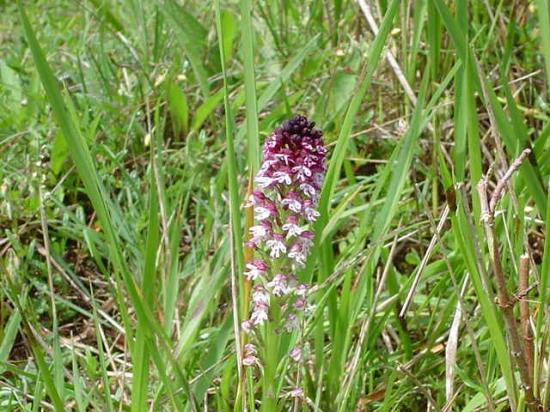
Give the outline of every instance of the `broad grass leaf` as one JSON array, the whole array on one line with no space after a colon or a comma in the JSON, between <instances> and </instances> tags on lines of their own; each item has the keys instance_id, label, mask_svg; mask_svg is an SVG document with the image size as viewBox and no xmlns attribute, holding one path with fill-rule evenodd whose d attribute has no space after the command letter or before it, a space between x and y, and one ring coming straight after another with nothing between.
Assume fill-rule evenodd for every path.
<instances>
[{"instance_id":1,"label":"broad grass leaf","mask_svg":"<svg viewBox=\"0 0 550 412\"><path fill-rule=\"evenodd\" d=\"M189 126L189 110L186 96L178 83L171 80L167 84L167 99L171 117L175 133L178 134L182 132L186 133Z\"/></svg>"}]
</instances>

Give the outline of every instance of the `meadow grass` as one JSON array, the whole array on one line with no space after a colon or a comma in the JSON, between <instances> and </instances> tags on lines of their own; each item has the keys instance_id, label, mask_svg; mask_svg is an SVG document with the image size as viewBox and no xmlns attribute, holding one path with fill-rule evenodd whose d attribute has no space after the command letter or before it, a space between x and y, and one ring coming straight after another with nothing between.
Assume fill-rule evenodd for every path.
<instances>
[{"instance_id":1,"label":"meadow grass","mask_svg":"<svg viewBox=\"0 0 550 412\"><path fill-rule=\"evenodd\" d=\"M498 0L263 1L87 0L24 1L2 2L0 61L0 178L0 410L262 411L516 411L550 409L549 318L550 256L549 228L550 124L550 5L544 0L509 2ZM251 340L239 327L249 314L250 285L242 276L252 251L245 246L253 211L243 206L261 164L261 145L273 129L296 114L307 115L324 132L329 166L321 193L313 248L299 279L310 284L311 309L298 332L276 338L278 349L255 367L242 367L244 344ZM296 365L286 355L298 340L303 346L303 359Z\"/></svg>"}]
</instances>

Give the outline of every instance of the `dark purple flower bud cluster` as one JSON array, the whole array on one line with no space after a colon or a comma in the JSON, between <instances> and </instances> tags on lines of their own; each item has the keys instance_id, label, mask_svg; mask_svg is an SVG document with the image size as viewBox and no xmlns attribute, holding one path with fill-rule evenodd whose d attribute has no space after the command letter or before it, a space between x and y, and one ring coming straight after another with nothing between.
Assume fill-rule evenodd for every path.
<instances>
[{"instance_id":1,"label":"dark purple flower bud cluster","mask_svg":"<svg viewBox=\"0 0 550 412\"><path fill-rule=\"evenodd\" d=\"M250 230L250 239L247 246L254 249L257 258L246 265L245 277L254 283L252 294L253 307L250 319L242 325L245 332L269 319L269 301L274 297L281 299L279 303L287 320L285 327L290 327L296 320L295 311L305 310L307 306L305 299L308 286L298 283L295 274L297 269L304 266L314 237L309 225L318 218L317 205L326 169L326 149L323 144L321 132L314 128L314 123L301 116L296 116L275 130L265 142L263 152L263 163L255 179L257 189L253 192L248 200L247 206L254 208L255 224Z\"/></svg>"}]
</instances>

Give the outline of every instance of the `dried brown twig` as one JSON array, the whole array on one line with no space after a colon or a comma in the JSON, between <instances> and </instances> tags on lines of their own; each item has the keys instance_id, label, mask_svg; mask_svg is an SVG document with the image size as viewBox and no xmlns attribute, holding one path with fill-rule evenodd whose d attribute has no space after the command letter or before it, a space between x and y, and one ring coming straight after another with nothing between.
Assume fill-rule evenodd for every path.
<instances>
[{"instance_id":1,"label":"dried brown twig","mask_svg":"<svg viewBox=\"0 0 550 412\"><path fill-rule=\"evenodd\" d=\"M522 386L525 392L525 398L528 409L532 411L539 411L541 407L539 400L535 397L533 392L532 375L529 370L529 363L526 352L519 335L513 311L515 301L508 292L499 248L496 242L496 233L494 225L495 208L502 195L507 182L529 154L530 150L526 149L521 154L510 166L508 170L498 182L489 202L487 193L488 185L487 175L481 179L477 187L480 200L482 215L490 256L495 284L497 293L498 305L502 311L507 335L509 339L511 354L519 371Z\"/></svg>"},{"instance_id":2,"label":"dried brown twig","mask_svg":"<svg viewBox=\"0 0 550 412\"><path fill-rule=\"evenodd\" d=\"M531 152L531 149L525 149L520 155L510 166L502 178L498 181L495 189L489 203L489 211L494 214L496 205L501 196L506 185L509 180L514 172L519 169L524 160L528 157Z\"/></svg>"}]
</instances>

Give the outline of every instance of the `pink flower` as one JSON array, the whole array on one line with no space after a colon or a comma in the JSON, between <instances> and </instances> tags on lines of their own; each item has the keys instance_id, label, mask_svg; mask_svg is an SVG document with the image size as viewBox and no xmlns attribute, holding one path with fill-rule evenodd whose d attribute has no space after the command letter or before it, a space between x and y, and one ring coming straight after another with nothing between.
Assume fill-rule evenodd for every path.
<instances>
[{"instance_id":1,"label":"pink flower","mask_svg":"<svg viewBox=\"0 0 550 412\"><path fill-rule=\"evenodd\" d=\"M244 366L249 367L253 366L257 364L258 364L258 360L256 356L252 355L250 355L245 357L244 357L242 362Z\"/></svg>"},{"instance_id":2,"label":"pink flower","mask_svg":"<svg viewBox=\"0 0 550 412\"><path fill-rule=\"evenodd\" d=\"M259 260L255 260L251 262L246 264L246 269L247 269L244 273L244 274L247 279L252 281L257 279L257 278L262 276L266 273L267 267L267 266L264 261Z\"/></svg>"},{"instance_id":3,"label":"pink flower","mask_svg":"<svg viewBox=\"0 0 550 412\"><path fill-rule=\"evenodd\" d=\"M304 298L300 297L299 298L295 300L294 305L293 305L295 309L302 311L303 310L306 308L306 302Z\"/></svg>"},{"instance_id":4,"label":"pink flower","mask_svg":"<svg viewBox=\"0 0 550 412\"><path fill-rule=\"evenodd\" d=\"M296 347L292 349L289 354L290 358L296 362L298 362L301 360L302 354L302 349L298 347Z\"/></svg>"},{"instance_id":5,"label":"pink flower","mask_svg":"<svg viewBox=\"0 0 550 412\"><path fill-rule=\"evenodd\" d=\"M301 285L298 285L295 292L297 296L305 297L309 288L308 286L304 284L299 284Z\"/></svg>"},{"instance_id":6,"label":"pink flower","mask_svg":"<svg viewBox=\"0 0 550 412\"><path fill-rule=\"evenodd\" d=\"M276 172L273 174L273 178L279 183L287 185L291 185L292 183L292 179L290 175L288 173L284 172Z\"/></svg>"},{"instance_id":7,"label":"pink flower","mask_svg":"<svg viewBox=\"0 0 550 412\"><path fill-rule=\"evenodd\" d=\"M272 281L268 282L267 285L271 289L271 293L275 296L282 296L288 294L290 289L289 288L287 280L288 280L287 276L282 274L277 274Z\"/></svg>"},{"instance_id":8,"label":"pink flower","mask_svg":"<svg viewBox=\"0 0 550 412\"><path fill-rule=\"evenodd\" d=\"M257 305L263 305L268 306L269 304L269 296L263 287L258 285L254 289L252 295L252 301Z\"/></svg>"},{"instance_id":9,"label":"pink flower","mask_svg":"<svg viewBox=\"0 0 550 412\"><path fill-rule=\"evenodd\" d=\"M245 206L248 207L263 204L266 200L266 198L262 191L258 191L256 190L251 193Z\"/></svg>"},{"instance_id":10,"label":"pink flower","mask_svg":"<svg viewBox=\"0 0 550 412\"><path fill-rule=\"evenodd\" d=\"M300 188L304 194L306 196L311 199L316 201L318 197L318 192L311 184L305 183L300 184Z\"/></svg>"},{"instance_id":11,"label":"pink flower","mask_svg":"<svg viewBox=\"0 0 550 412\"><path fill-rule=\"evenodd\" d=\"M252 343L248 343L244 345L244 348L245 354L256 354L257 352L256 348L255 347Z\"/></svg>"},{"instance_id":12,"label":"pink flower","mask_svg":"<svg viewBox=\"0 0 550 412\"><path fill-rule=\"evenodd\" d=\"M295 388L289 392L289 396L295 398L303 398L304 394L303 389L299 388Z\"/></svg>"},{"instance_id":13,"label":"pink flower","mask_svg":"<svg viewBox=\"0 0 550 412\"><path fill-rule=\"evenodd\" d=\"M282 205L292 211L296 213L300 213L302 209L302 204L299 199L297 194L294 192L289 192L286 197L281 202Z\"/></svg>"},{"instance_id":14,"label":"pink flower","mask_svg":"<svg viewBox=\"0 0 550 412\"><path fill-rule=\"evenodd\" d=\"M302 182L306 181L312 174L311 170L306 166L304 165L300 165L293 168L292 169L296 176L299 181Z\"/></svg>"},{"instance_id":15,"label":"pink flower","mask_svg":"<svg viewBox=\"0 0 550 412\"><path fill-rule=\"evenodd\" d=\"M262 188L267 188L274 184L275 182L277 180L272 177L264 176L259 176L257 177L256 177L255 181L261 189Z\"/></svg>"},{"instance_id":16,"label":"pink flower","mask_svg":"<svg viewBox=\"0 0 550 412\"><path fill-rule=\"evenodd\" d=\"M301 267L305 265L306 260L309 249L309 244L300 237L292 246L288 254L288 257L293 260L296 265Z\"/></svg>"},{"instance_id":17,"label":"pink flower","mask_svg":"<svg viewBox=\"0 0 550 412\"><path fill-rule=\"evenodd\" d=\"M284 242L284 236L280 234L274 234L273 239L267 240L266 245L270 252L270 258L279 258L283 254L285 254L287 250L286 245Z\"/></svg>"},{"instance_id":18,"label":"pink flower","mask_svg":"<svg viewBox=\"0 0 550 412\"><path fill-rule=\"evenodd\" d=\"M294 237L301 235L305 230L305 229L301 227L297 224L298 220L297 216L293 215L289 215L286 220L286 222L282 227L282 228L287 234L287 238Z\"/></svg>"},{"instance_id":19,"label":"pink flower","mask_svg":"<svg viewBox=\"0 0 550 412\"><path fill-rule=\"evenodd\" d=\"M315 173L313 176L313 181L316 186L320 188L322 186L324 179L324 173Z\"/></svg>"},{"instance_id":20,"label":"pink flower","mask_svg":"<svg viewBox=\"0 0 550 412\"><path fill-rule=\"evenodd\" d=\"M283 153L278 153L274 155L275 159L281 161L286 165L288 166L289 162L289 154Z\"/></svg>"},{"instance_id":21,"label":"pink flower","mask_svg":"<svg viewBox=\"0 0 550 412\"><path fill-rule=\"evenodd\" d=\"M246 333L248 333L252 332L253 328L253 324L250 320L246 320L242 322L241 325L242 330Z\"/></svg>"},{"instance_id":22,"label":"pink flower","mask_svg":"<svg viewBox=\"0 0 550 412\"><path fill-rule=\"evenodd\" d=\"M282 310L283 317L275 327L289 331L298 327L297 312L307 313L308 307L306 299L307 286L298 283L293 273L298 266L304 266L315 236L310 230L313 222L319 217L317 206L326 168L326 149L323 143L321 132L314 128L315 124L302 116L296 116L273 131L264 143L262 164L255 178L256 190L249 196L246 206L253 207L255 223L250 229L250 239L247 244L260 259L254 260L246 264L245 277L254 284L252 292L252 306L249 323L243 326L243 330L249 330L267 321L274 322L280 317L270 316L270 303L276 301ZM252 364L256 363L256 354L251 352L245 354L246 363ZM290 357L299 357L299 352L293 351Z\"/></svg>"},{"instance_id":23,"label":"pink flower","mask_svg":"<svg viewBox=\"0 0 550 412\"><path fill-rule=\"evenodd\" d=\"M320 215L318 211L312 207L313 203L311 200L305 200L302 206L303 206L304 212L304 216L306 220L311 222L316 220Z\"/></svg>"},{"instance_id":24,"label":"pink flower","mask_svg":"<svg viewBox=\"0 0 550 412\"><path fill-rule=\"evenodd\" d=\"M252 314L250 318L250 319L254 325L259 325L263 323L268 320L268 305L258 304L254 306Z\"/></svg>"},{"instance_id":25,"label":"pink flower","mask_svg":"<svg viewBox=\"0 0 550 412\"><path fill-rule=\"evenodd\" d=\"M297 325L298 325L297 321L297 317L294 313L290 313L287 318L284 325L284 329L288 332L291 332L296 329Z\"/></svg>"},{"instance_id":26,"label":"pink flower","mask_svg":"<svg viewBox=\"0 0 550 412\"><path fill-rule=\"evenodd\" d=\"M253 366L259 363L259 362L256 356L254 356L258 353L254 345L250 343L244 345L243 362L242 360L243 365L248 367Z\"/></svg>"},{"instance_id":27,"label":"pink flower","mask_svg":"<svg viewBox=\"0 0 550 412\"><path fill-rule=\"evenodd\" d=\"M250 233L251 233L253 237L265 238L268 235L269 231L267 225L255 225L257 226L252 226L250 229Z\"/></svg>"}]
</instances>

